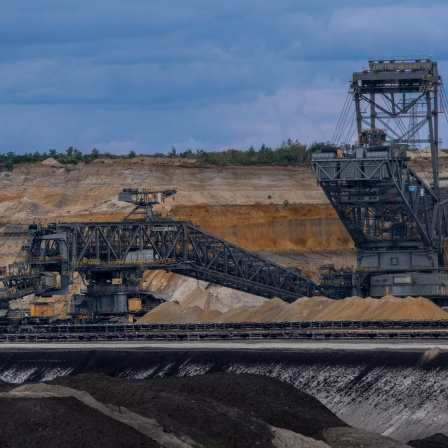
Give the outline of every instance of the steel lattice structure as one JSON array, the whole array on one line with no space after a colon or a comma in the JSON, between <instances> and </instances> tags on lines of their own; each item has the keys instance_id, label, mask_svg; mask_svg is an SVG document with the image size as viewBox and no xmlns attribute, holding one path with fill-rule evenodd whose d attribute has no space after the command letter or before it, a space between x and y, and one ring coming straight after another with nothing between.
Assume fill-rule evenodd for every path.
<instances>
[{"instance_id":1,"label":"steel lattice structure","mask_svg":"<svg viewBox=\"0 0 448 448\"><path fill-rule=\"evenodd\" d=\"M385 248L393 250L410 249L427 249L433 251L442 257L437 259L435 266L443 262L443 241L448 237L448 210L446 201L440 201L436 195L408 165L405 157L398 156L393 158L369 159L343 159L339 161L331 160L314 160L313 163L318 181L346 227L356 246L361 250L377 250Z\"/></svg>"},{"instance_id":2,"label":"steel lattice structure","mask_svg":"<svg viewBox=\"0 0 448 448\"><path fill-rule=\"evenodd\" d=\"M355 243L358 267L371 273L364 275L364 293L369 294L376 290L378 295L395 294L423 294L440 297L448 294L443 269L447 264L444 244L448 237L448 189L439 185L438 163L439 130L438 119L442 80L438 73L437 63L428 58L405 59L400 60L388 59L370 60L368 69L353 74L349 92L353 100L358 138L357 144L326 148L321 154L315 154L312 161L317 180ZM410 144L425 140L430 145L432 174L426 183L410 165L407 151L416 149ZM372 277L374 273L390 274L395 272L409 275L394 276ZM423 128L429 139L423 140L414 138ZM359 283L357 291L352 289L352 293L361 293Z\"/></svg>"},{"instance_id":3,"label":"steel lattice structure","mask_svg":"<svg viewBox=\"0 0 448 448\"><path fill-rule=\"evenodd\" d=\"M28 272L34 272L33 278L37 280L43 271L61 272L62 286L68 286L70 271L81 271L89 278L100 273L127 271L130 278L136 272L151 269L161 269L270 298L279 297L286 301L291 302L302 296L313 296L321 290L312 281L302 276L299 270L281 266L202 230L188 221L181 221L162 219L101 223L58 223L43 227L39 225L34 226L30 240L22 255L24 269ZM15 297L29 290L29 281L19 284L14 276ZM133 255L144 253L151 250L151 260L137 260ZM47 292L52 288L46 288L35 282L35 292ZM7 277L8 286L12 286L12 277Z\"/></svg>"},{"instance_id":4,"label":"steel lattice structure","mask_svg":"<svg viewBox=\"0 0 448 448\"><path fill-rule=\"evenodd\" d=\"M386 131L390 143L408 144L413 143L427 143L431 146L433 186L436 193L439 187L438 162L439 132L438 117L440 105L439 92L442 85L442 80L438 72L437 62L433 61L428 57L422 58L408 58L396 59L392 58L369 60L369 69L353 73L349 91L352 95L355 106L358 140L360 144L379 143L365 138L366 134L371 138L372 132L363 133L365 125L369 131L382 130ZM415 140L415 136L424 128L427 138ZM414 111L419 105L419 112Z\"/></svg>"}]
</instances>

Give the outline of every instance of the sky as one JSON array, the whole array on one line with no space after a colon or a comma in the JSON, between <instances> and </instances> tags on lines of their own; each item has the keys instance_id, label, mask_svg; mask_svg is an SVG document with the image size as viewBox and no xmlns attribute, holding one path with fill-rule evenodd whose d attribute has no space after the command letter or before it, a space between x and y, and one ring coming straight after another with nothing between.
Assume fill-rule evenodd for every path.
<instances>
[{"instance_id":1,"label":"sky","mask_svg":"<svg viewBox=\"0 0 448 448\"><path fill-rule=\"evenodd\" d=\"M289 138L305 143L331 140L346 97L351 74L362 69L372 57L429 55L439 63L439 72L448 79L448 5L447 1L379 0L275 0L17 0L3 3L0 19L0 153L46 151L51 148L63 152L69 145L88 153L93 148L117 154L168 152L173 145L179 151L202 149L208 151L266 145L276 147ZM442 122L441 137L448 146L448 135Z\"/></svg>"}]
</instances>

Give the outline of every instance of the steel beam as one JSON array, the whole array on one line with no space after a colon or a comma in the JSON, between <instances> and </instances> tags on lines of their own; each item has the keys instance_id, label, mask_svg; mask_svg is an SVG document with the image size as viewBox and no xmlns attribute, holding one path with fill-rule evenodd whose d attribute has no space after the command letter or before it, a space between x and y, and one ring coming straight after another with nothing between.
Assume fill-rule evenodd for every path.
<instances>
[{"instance_id":1,"label":"steel beam","mask_svg":"<svg viewBox=\"0 0 448 448\"><path fill-rule=\"evenodd\" d=\"M59 223L50 225L50 228L34 230L26 255L28 269L35 269L42 273L52 263L52 271L59 270L62 275L68 275L68 270L88 273L114 271L133 268L141 271L151 269L166 270L269 298L278 297L290 302L302 296L312 296L320 292L320 288L310 280L302 276L299 270L284 267L211 234L195 226L189 221L180 221L163 219L97 223ZM137 260L134 256L143 251L152 254L151 259Z\"/></svg>"}]
</instances>

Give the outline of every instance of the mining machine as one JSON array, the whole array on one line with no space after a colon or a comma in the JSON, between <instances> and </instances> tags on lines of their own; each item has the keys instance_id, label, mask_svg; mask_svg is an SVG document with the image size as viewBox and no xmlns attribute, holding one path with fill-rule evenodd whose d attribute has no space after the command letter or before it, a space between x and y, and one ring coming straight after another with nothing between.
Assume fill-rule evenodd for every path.
<instances>
[{"instance_id":1,"label":"mining machine","mask_svg":"<svg viewBox=\"0 0 448 448\"><path fill-rule=\"evenodd\" d=\"M85 222L38 224L29 225L27 242L23 247L16 263L11 264L0 279L4 285L0 292L0 307L7 309L8 301L33 293L40 296L50 296L56 294L67 294L75 272L81 275L85 284L84 292L72 296L71 313L77 321L96 322L115 316L127 317L142 314L150 306L160 302L160 296L144 292L138 286L145 270L162 270L187 276L268 298L278 297L290 303L301 296L313 296L320 293L320 289L314 282L302 276L300 270L295 268L286 268L207 232L187 220L180 220L154 213L153 207L176 193L175 189L146 189L124 188L118 199L135 205L133 211L120 222Z\"/></svg>"},{"instance_id":2,"label":"mining machine","mask_svg":"<svg viewBox=\"0 0 448 448\"><path fill-rule=\"evenodd\" d=\"M354 295L380 297L390 294L397 296L422 296L430 298L441 306L448 306L448 277L446 243L448 236L448 192L439 173L439 115L446 114L447 99L436 62L429 57L410 58L382 58L370 60L368 67L359 72L353 73L346 102L332 143L312 156L312 166L317 180L354 242L358 266L354 269L338 270L326 265L320 272L320 285L328 296L338 298ZM420 157L422 145L428 145L430 152L430 160ZM355 144L341 143L341 138L349 143L354 129L357 135Z\"/></svg>"}]
</instances>

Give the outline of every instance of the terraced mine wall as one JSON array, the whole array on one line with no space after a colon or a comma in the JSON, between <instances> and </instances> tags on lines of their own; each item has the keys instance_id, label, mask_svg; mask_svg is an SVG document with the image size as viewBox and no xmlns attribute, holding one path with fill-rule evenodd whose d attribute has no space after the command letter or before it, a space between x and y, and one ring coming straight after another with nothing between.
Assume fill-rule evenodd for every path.
<instances>
[{"instance_id":1,"label":"terraced mine wall","mask_svg":"<svg viewBox=\"0 0 448 448\"><path fill-rule=\"evenodd\" d=\"M39 348L35 350L15 348L0 349L0 379L12 383L47 381L61 376L92 372L128 379L146 379L175 376L191 376L217 372L258 374L274 377L314 396L348 424L354 427L376 432L405 442L414 439L420 439L438 433L447 433L448 415L445 410L448 399L448 386L446 382L448 371L448 353L437 348L430 349L418 348L405 350L399 346L391 350L379 347L373 350L354 349L340 344L331 348L299 349L286 346L260 349L228 349L215 345L210 348L140 349L50 349Z\"/></svg>"}]
</instances>

